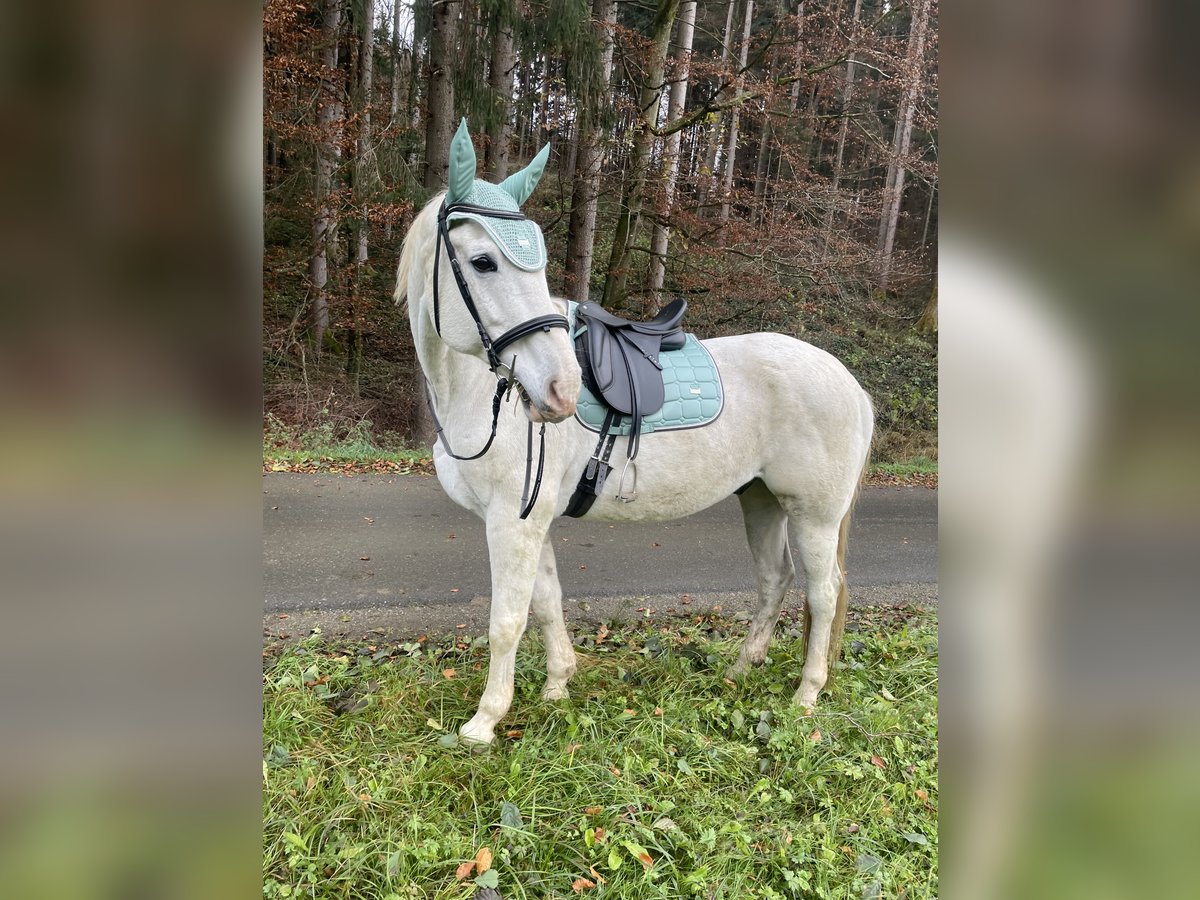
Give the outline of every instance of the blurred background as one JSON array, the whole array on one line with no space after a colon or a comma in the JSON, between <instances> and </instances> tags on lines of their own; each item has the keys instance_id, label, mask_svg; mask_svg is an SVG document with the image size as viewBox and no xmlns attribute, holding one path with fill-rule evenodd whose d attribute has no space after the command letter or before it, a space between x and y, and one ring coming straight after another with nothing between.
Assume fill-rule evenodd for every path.
<instances>
[{"instance_id":1,"label":"blurred background","mask_svg":"<svg viewBox=\"0 0 1200 900\"><path fill-rule=\"evenodd\" d=\"M657 9L617 3L624 75L610 81L615 112L600 177L599 221L587 282L634 309L712 283L697 329L803 328L869 367L884 358L933 360L931 300L949 290L937 341L938 380L926 432L896 433L942 459L944 826L947 897L1190 897L1200 779L1188 753L1197 736L1196 587L1188 588L1197 542L1195 319L1200 206L1195 77L1184 45L1198 25L1192 7L1109 2L975 4L942 17L936 3L864 4L698 5L689 96L697 104L730 72L734 91L774 87L742 105L731 155L732 106L678 131L690 151L664 218L662 180L612 256L628 176L615 177L613 158L637 159L629 101L648 74ZM402 398L403 348L380 337L395 243L425 184L421 125L411 120L432 69L421 62L415 108L403 94L393 176L363 208L353 175L362 108L348 106L330 186L340 210L325 276L331 343L312 334L314 234L321 141L271 119L276 6L217 3L10 8L3 31L0 254L6 326L0 333L0 553L6 626L0 630L0 857L7 893L17 897L242 896L260 891L260 497L264 412L308 375L351 385L356 351L387 353ZM527 118L509 111L511 166L551 139L558 172L569 171L573 123L557 117L574 89L554 67L578 54L566 43L525 58L518 36L516 78L541 65ZM552 290L581 290L567 275L574 182L556 174L535 213L553 247ZM357 4L338 25L350 53L354 23L373 23L374 51L429 52L434 29L415 12L396 32L382 5L368 17ZM372 89L372 140L382 147L394 86L381 55ZM794 103L785 65L804 11L806 78ZM319 47L307 77L314 116L324 107ZM666 256L645 253L658 225L669 227ZM321 349L319 362L301 370L295 347ZM579 23L596 13L565 4L551 8ZM319 32L320 9L288 7ZM667 135L648 150L662 173ZM396 432L412 429L411 411L396 411ZM475 121L480 100L455 93ZM732 261L751 254L753 277ZM716 169L705 155L716 129ZM356 264L365 232L368 266ZM913 31L927 15L920 51Z\"/></svg>"}]
</instances>

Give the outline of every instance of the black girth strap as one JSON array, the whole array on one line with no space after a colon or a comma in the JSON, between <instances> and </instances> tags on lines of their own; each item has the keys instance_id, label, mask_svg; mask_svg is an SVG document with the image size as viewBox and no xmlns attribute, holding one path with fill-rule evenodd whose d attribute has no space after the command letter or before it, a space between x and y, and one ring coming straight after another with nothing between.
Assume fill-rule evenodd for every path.
<instances>
[{"instance_id":1,"label":"black girth strap","mask_svg":"<svg viewBox=\"0 0 1200 900\"><path fill-rule=\"evenodd\" d=\"M617 435L609 433L610 428L618 426L621 416L609 407L600 430L600 436L595 449L579 481L564 513L568 517L581 517L588 512L601 492L612 467L609 463Z\"/></svg>"},{"instance_id":2,"label":"black girth strap","mask_svg":"<svg viewBox=\"0 0 1200 900\"><path fill-rule=\"evenodd\" d=\"M551 314L535 317L518 324L493 341L484 325L474 302L449 236L447 217L452 212L472 213L498 219L525 220L524 214L461 203L451 204L443 203L438 214L434 265L433 292L435 329L440 337L439 271L441 248L444 243L455 281L463 301L476 327L492 374L505 367L499 353L519 339L540 330L548 333L553 328L570 329L566 316ZM475 460L487 453L496 438L499 412L505 393L516 384L513 361L508 367L508 376L497 375L497 386L492 402L492 419L489 437L481 450L470 456L460 456L454 452L437 417L430 388L426 382L426 393L437 436L450 456L461 461ZM519 517L524 520L530 514L539 494L544 470L545 424L541 425L538 467L530 493L532 466L533 424L531 420L528 424L526 469Z\"/></svg>"}]
</instances>

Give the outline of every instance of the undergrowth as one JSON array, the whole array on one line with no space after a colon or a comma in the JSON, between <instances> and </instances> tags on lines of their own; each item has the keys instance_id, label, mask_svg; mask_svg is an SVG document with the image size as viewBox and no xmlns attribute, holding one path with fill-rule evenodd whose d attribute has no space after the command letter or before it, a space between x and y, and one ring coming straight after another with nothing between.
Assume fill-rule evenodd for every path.
<instances>
[{"instance_id":1,"label":"undergrowth","mask_svg":"<svg viewBox=\"0 0 1200 900\"><path fill-rule=\"evenodd\" d=\"M331 647L318 636L292 646L267 650L264 680L264 897L460 899L491 885L506 899L586 897L636 898L937 897L937 618L922 611L866 610L848 635L845 662L821 709L806 717L789 703L800 669L801 638L794 626L774 643L767 663L736 686L721 674L736 655L742 628L706 619L681 626L630 625L577 638L580 668L571 683L572 699L555 704L539 700L545 660L535 637L527 637L518 656L515 703L491 748L478 752L459 745L455 729L473 715L486 675L486 639Z\"/></svg>"}]
</instances>

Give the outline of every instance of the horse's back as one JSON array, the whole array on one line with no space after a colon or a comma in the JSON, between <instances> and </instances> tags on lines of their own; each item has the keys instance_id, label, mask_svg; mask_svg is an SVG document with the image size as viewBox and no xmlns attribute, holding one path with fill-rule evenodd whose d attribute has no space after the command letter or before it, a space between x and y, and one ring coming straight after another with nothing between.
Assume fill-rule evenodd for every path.
<instances>
[{"instance_id":1,"label":"horse's back","mask_svg":"<svg viewBox=\"0 0 1200 900\"><path fill-rule=\"evenodd\" d=\"M774 490L813 498L826 497L838 507L853 493L870 450L875 416L870 398L844 364L829 352L804 341L777 333L757 333L712 339L704 342L718 363L725 391L727 411L734 411L740 432L757 435L754 448L761 461L762 476Z\"/></svg>"},{"instance_id":2,"label":"horse's back","mask_svg":"<svg viewBox=\"0 0 1200 900\"><path fill-rule=\"evenodd\" d=\"M727 387L755 392L766 390L802 401L810 414L818 416L871 413L869 397L843 363L830 353L808 342L780 333L761 332L709 339L702 342L714 357Z\"/></svg>"}]
</instances>

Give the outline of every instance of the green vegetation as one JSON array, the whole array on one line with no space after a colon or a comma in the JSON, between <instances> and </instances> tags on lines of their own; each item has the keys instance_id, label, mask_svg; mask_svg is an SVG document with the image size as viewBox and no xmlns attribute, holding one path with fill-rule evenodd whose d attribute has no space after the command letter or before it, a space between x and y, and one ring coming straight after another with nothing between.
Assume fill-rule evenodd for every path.
<instances>
[{"instance_id":1,"label":"green vegetation","mask_svg":"<svg viewBox=\"0 0 1200 900\"><path fill-rule=\"evenodd\" d=\"M337 428L331 421L306 430L289 427L273 415L268 414L263 437L264 467L274 470L346 470L350 472L371 469L405 472L427 469L430 462L429 449L413 449L397 434L374 428L368 420L361 420L348 427Z\"/></svg>"},{"instance_id":2,"label":"green vegetation","mask_svg":"<svg viewBox=\"0 0 1200 900\"><path fill-rule=\"evenodd\" d=\"M517 660L517 696L492 748L478 752L459 745L455 729L473 714L486 675L486 638L333 647L316 638L268 651L264 685L264 897L468 899L482 886L496 886L507 900L529 897L700 898L937 897L937 639L934 613L891 609L854 610L842 669L824 706L807 718L788 703L800 670L799 628L783 626L766 665L735 686L721 675L735 656L744 628L708 616L666 627L643 623L577 637L579 663L570 701L554 704L539 700L544 662L536 637L526 638Z\"/></svg>"},{"instance_id":3,"label":"green vegetation","mask_svg":"<svg viewBox=\"0 0 1200 900\"><path fill-rule=\"evenodd\" d=\"M933 475L938 474L938 462L926 456L918 456L911 459L899 462L887 462L873 463L870 471L903 479L914 476Z\"/></svg>"}]
</instances>

